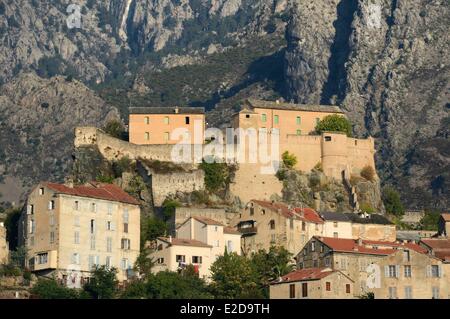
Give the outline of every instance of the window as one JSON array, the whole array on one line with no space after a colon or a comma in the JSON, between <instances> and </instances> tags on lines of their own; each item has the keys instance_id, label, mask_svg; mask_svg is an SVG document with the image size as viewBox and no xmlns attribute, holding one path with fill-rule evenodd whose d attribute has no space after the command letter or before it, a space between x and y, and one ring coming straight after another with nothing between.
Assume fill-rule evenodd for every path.
<instances>
[{"instance_id":1,"label":"window","mask_svg":"<svg viewBox=\"0 0 450 319\"><path fill-rule=\"evenodd\" d=\"M288 221L290 222L290 229L294 229L294 220L292 218Z\"/></svg>"},{"instance_id":2,"label":"window","mask_svg":"<svg viewBox=\"0 0 450 319\"><path fill-rule=\"evenodd\" d=\"M36 262L38 264L46 264L48 261L48 253L40 253L42 254L38 254L36 258L37 259Z\"/></svg>"},{"instance_id":3,"label":"window","mask_svg":"<svg viewBox=\"0 0 450 319\"><path fill-rule=\"evenodd\" d=\"M122 238L121 241L121 249L128 250L130 249L130 239Z\"/></svg>"},{"instance_id":4,"label":"window","mask_svg":"<svg viewBox=\"0 0 450 319\"><path fill-rule=\"evenodd\" d=\"M170 124L170 121L168 116L167 115L164 119L164 124L168 124L166 125Z\"/></svg>"},{"instance_id":5,"label":"window","mask_svg":"<svg viewBox=\"0 0 450 319\"><path fill-rule=\"evenodd\" d=\"M331 291L331 282L326 282L326 291Z\"/></svg>"},{"instance_id":6,"label":"window","mask_svg":"<svg viewBox=\"0 0 450 319\"><path fill-rule=\"evenodd\" d=\"M79 227L80 225L80 218L79 216L75 216L74 219L74 226Z\"/></svg>"},{"instance_id":7,"label":"window","mask_svg":"<svg viewBox=\"0 0 450 319\"><path fill-rule=\"evenodd\" d=\"M350 284L346 284L346 293L349 294L351 293L351 285Z\"/></svg>"},{"instance_id":8,"label":"window","mask_svg":"<svg viewBox=\"0 0 450 319\"><path fill-rule=\"evenodd\" d=\"M326 136L325 139L326 142L328 142L332 141L332 137L330 136Z\"/></svg>"},{"instance_id":9,"label":"window","mask_svg":"<svg viewBox=\"0 0 450 319\"><path fill-rule=\"evenodd\" d=\"M338 232L334 232L333 235L334 238L338 238L339 237Z\"/></svg>"},{"instance_id":10,"label":"window","mask_svg":"<svg viewBox=\"0 0 450 319\"><path fill-rule=\"evenodd\" d=\"M276 115L274 117L274 122L275 124L279 124L279 117L280 116Z\"/></svg>"},{"instance_id":11,"label":"window","mask_svg":"<svg viewBox=\"0 0 450 319\"><path fill-rule=\"evenodd\" d=\"M190 124L190 117L185 117L185 124L188 125Z\"/></svg>"},{"instance_id":12,"label":"window","mask_svg":"<svg viewBox=\"0 0 450 319\"><path fill-rule=\"evenodd\" d=\"M36 231L35 230L36 224L34 220L30 220L29 223L29 233L32 234Z\"/></svg>"},{"instance_id":13,"label":"window","mask_svg":"<svg viewBox=\"0 0 450 319\"><path fill-rule=\"evenodd\" d=\"M393 278L398 278L398 267L395 265L388 265L390 266L386 266L386 277Z\"/></svg>"},{"instance_id":14,"label":"window","mask_svg":"<svg viewBox=\"0 0 450 319\"><path fill-rule=\"evenodd\" d=\"M50 210L54 210L55 208L55 202L56 201L53 200L49 201L48 209Z\"/></svg>"},{"instance_id":15,"label":"window","mask_svg":"<svg viewBox=\"0 0 450 319\"><path fill-rule=\"evenodd\" d=\"M95 250L96 244L95 235L91 235L90 238L90 248L91 250Z\"/></svg>"},{"instance_id":16,"label":"window","mask_svg":"<svg viewBox=\"0 0 450 319\"><path fill-rule=\"evenodd\" d=\"M95 228L95 221L93 218L90 222L90 233L93 234L94 234L96 229Z\"/></svg>"},{"instance_id":17,"label":"window","mask_svg":"<svg viewBox=\"0 0 450 319\"><path fill-rule=\"evenodd\" d=\"M405 265L404 268L404 277L410 278L411 276L411 266L409 265Z\"/></svg>"},{"instance_id":18,"label":"window","mask_svg":"<svg viewBox=\"0 0 450 319\"><path fill-rule=\"evenodd\" d=\"M181 262L185 263L185 255L176 255L176 262Z\"/></svg>"},{"instance_id":19,"label":"window","mask_svg":"<svg viewBox=\"0 0 450 319\"><path fill-rule=\"evenodd\" d=\"M431 268L431 277L437 278L442 276L440 274L440 269L439 265L431 265L430 270Z\"/></svg>"},{"instance_id":20,"label":"window","mask_svg":"<svg viewBox=\"0 0 450 319\"><path fill-rule=\"evenodd\" d=\"M289 289L290 293L289 291L289 296L291 299L295 298L295 284L290 284Z\"/></svg>"},{"instance_id":21,"label":"window","mask_svg":"<svg viewBox=\"0 0 450 319\"><path fill-rule=\"evenodd\" d=\"M301 118L302 117L298 116L296 118L296 124L299 125L301 124Z\"/></svg>"},{"instance_id":22,"label":"window","mask_svg":"<svg viewBox=\"0 0 450 319\"><path fill-rule=\"evenodd\" d=\"M91 207L91 212L95 212L93 213L97 212L97 207L96 203L91 203L90 209Z\"/></svg>"},{"instance_id":23,"label":"window","mask_svg":"<svg viewBox=\"0 0 450 319\"><path fill-rule=\"evenodd\" d=\"M249 114L246 114L246 117L247 119L251 117L250 116Z\"/></svg>"},{"instance_id":24,"label":"window","mask_svg":"<svg viewBox=\"0 0 450 319\"><path fill-rule=\"evenodd\" d=\"M250 210L250 216L253 216L254 214L254 207L251 207Z\"/></svg>"},{"instance_id":25,"label":"window","mask_svg":"<svg viewBox=\"0 0 450 319\"><path fill-rule=\"evenodd\" d=\"M410 251L408 250L404 250L403 253L403 261L405 262L409 262L410 260Z\"/></svg>"},{"instance_id":26,"label":"window","mask_svg":"<svg viewBox=\"0 0 450 319\"><path fill-rule=\"evenodd\" d=\"M261 209L261 214L263 215L267 214L266 213L265 209Z\"/></svg>"},{"instance_id":27,"label":"window","mask_svg":"<svg viewBox=\"0 0 450 319\"><path fill-rule=\"evenodd\" d=\"M158 258L156 262L158 263L156 264L164 264L164 258Z\"/></svg>"},{"instance_id":28,"label":"window","mask_svg":"<svg viewBox=\"0 0 450 319\"><path fill-rule=\"evenodd\" d=\"M432 287L432 299L439 299L439 287Z\"/></svg>"},{"instance_id":29,"label":"window","mask_svg":"<svg viewBox=\"0 0 450 319\"><path fill-rule=\"evenodd\" d=\"M333 225L336 229L338 226L338 222L333 222Z\"/></svg>"},{"instance_id":30,"label":"window","mask_svg":"<svg viewBox=\"0 0 450 319\"><path fill-rule=\"evenodd\" d=\"M52 213L49 217L49 224L50 226L54 226L55 222L55 218L53 214Z\"/></svg>"},{"instance_id":31,"label":"window","mask_svg":"<svg viewBox=\"0 0 450 319\"><path fill-rule=\"evenodd\" d=\"M105 262L106 269L108 269L112 268L112 258L111 256L107 256Z\"/></svg>"},{"instance_id":32,"label":"window","mask_svg":"<svg viewBox=\"0 0 450 319\"><path fill-rule=\"evenodd\" d=\"M299 136L302 134L301 130L296 130L296 135Z\"/></svg>"},{"instance_id":33,"label":"window","mask_svg":"<svg viewBox=\"0 0 450 319\"><path fill-rule=\"evenodd\" d=\"M317 224L315 224L315 230L318 231L319 229L319 225Z\"/></svg>"},{"instance_id":34,"label":"window","mask_svg":"<svg viewBox=\"0 0 450 319\"><path fill-rule=\"evenodd\" d=\"M39 191L39 195L44 195L44 188L40 188Z\"/></svg>"},{"instance_id":35,"label":"window","mask_svg":"<svg viewBox=\"0 0 450 319\"><path fill-rule=\"evenodd\" d=\"M112 222L111 221L107 221L106 224L106 229L109 231L113 230L112 229Z\"/></svg>"},{"instance_id":36,"label":"window","mask_svg":"<svg viewBox=\"0 0 450 319\"><path fill-rule=\"evenodd\" d=\"M192 256L192 263L195 264L202 264L202 257L200 256Z\"/></svg>"},{"instance_id":37,"label":"window","mask_svg":"<svg viewBox=\"0 0 450 319\"><path fill-rule=\"evenodd\" d=\"M232 252L234 251L234 246L233 241L229 240L227 242L227 252L231 253Z\"/></svg>"},{"instance_id":38,"label":"window","mask_svg":"<svg viewBox=\"0 0 450 319\"><path fill-rule=\"evenodd\" d=\"M124 258L121 261L121 269L123 270L127 270L129 265L129 263L128 259ZM159 258L157 262L160 264L164 263L164 258ZM162 262L159 261L162 260Z\"/></svg>"},{"instance_id":39,"label":"window","mask_svg":"<svg viewBox=\"0 0 450 319\"><path fill-rule=\"evenodd\" d=\"M109 203L108 202L107 209L107 213L108 215L112 215L113 209L113 205Z\"/></svg>"},{"instance_id":40,"label":"window","mask_svg":"<svg viewBox=\"0 0 450 319\"><path fill-rule=\"evenodd\" d=\"M164 135L164 141L167 142L169 141L170 137L170 136L169 132L165 132Z\"/></svg>"},{"instance_id":41,"label":"window","mask_svg":"<svg viewBox=\"0 0 450 319\"><path fill-rule=\"evenodd\" d=\"M149 117L145 117L144 120L145 124L150 124L150 118Z\"/></svg>"},{"instance_id":42,"label":"window","mask_svg":"<svg viewBox=\"0 0 450 319\"><path fill-rule=\"evenodd\" d=\"M128 223L124 223L123 226L124 230L123 231L124 233L128 233Z\"/></svg>"},{"instance_id":43,"label":"window","mask_svg":"<svg viewBox=\"0 0 450 319\"><path fill-rule=\"evenodd\" d=\"M112 237L107 237L107 252L112 252Z\"/></svg>"},{"instance_id":44,"label":"window","mask_svg":"<svg viewBox=\"0 0 450 319\"><path fill-rule=\"evenodd\" d=\"M80 207L80 205L79 201L75 201L74 204L74 210L78 211Z\"/></svg>"},{"instance_id":45,"label":"window","mask_svg":"<svg viewBox=\"0 0 450 319\"><path fill-rule=\"evenodd\" d=\"M80 233L77 231L75 231L74 234L74 244L80 244Z\"/></svg>"},{"instance_id":46,"label":"window","mask_svg":"<svg viewBox=\"0 0 450 319\"><path fill-rule=\"evenodd\" d=\"M315 243L316 244L315 240L314 242L313 240L311 243L311 251L314 252L316 247Z\"/></svg>"},{"instance_id":47,"label":"window","mask_svg":"<svg viewBox=\"0 0 450 319\"><path fill-rule=\"evenodd\" d=\"M123 211L123 222L125 223L129 223L129 213L128 209L125 208Z\"/></svg>"},{"instance_id":48,"label":"window","mask_svg":"<svg viewBox=\"0 0 450 319\"><path fill-rule=\"evenodd\" d=\"M145 140L148 141L150 140L150 133L149 132L145 132L144 135Z\"/></svg>"},{"instance_id":49,"label":"window","mask_svg":"<svg viewBox=\"0 0 450 319\"><path fill-rule=\"evenodd\" d=\"M308 297L308 284L306 283L302 283L302 297L304 298Z\"/></svg>"},{"instance_id":50,"label":"window","mask_svg":"<svg viewBox=\"0 0 450 319\"><path fill-rule=\"evenodd\" d=\"M72 264L79 265L80 263L80 257L79 253L73 253L71 259Z\"/></svg>"},{"instance_id":51,"label":"window","mask_svg":"<svg viewBox=\"0 0 450 319\"><path fill-rule=\"evenodd\" d=\"M94 257L96 256L90 255L88 257L88 267L89 269L93 269L95 264Z\"/></svg>"},{"instance_id":52,"label":"window","mask_svg":"<svg viewBox=\"0 0 450 319\"><path fill-rule=\"evenodd\" d=\"M267 115L266 114L262 114L262 122L267 122Z\"/></svg>"},{"instance_id":53,"label":"window","mask_svg":"<svg viewBox=\"0 0 450 319\"><path fill-rule=\"evenodd\" d=\"M403 289L405 289L405 299L410 299L414 298L412 296L412 288L411 286L407 286Z\"/></svg>"},{"instance_id":54,"label":"window","mask_svg":"<svg viewBox=\"0 0 450 319\"><path fill-rule=\"evenodd\" d=\"M397 299L397 291L396 287L389 287L389 299Z\"/></svg>"},{"instance_id":55,"label":"window","mask_svg":"<svg viewBox=\"0 0 450 319\"><path fill-rule=\"evenodd\" d=\"M29 215L34 214L34 205L28 205L27 208L27 214Z\"/></svg>"},{"instance_id":56,"label":"window","mask_svg":"<svg viewBox=\"0 0 450 319\"><path fill-rule=\"evenodd\" d=\"M275 229L275 222L276 221L272 220L270 222L270 229L273 230Z\"/></svg>"},{"instance_id":57,"label":"window","mask_svg":"<svg viewBox=\"0 0 450 319\"><path fill-rule=\"evenodd\" d=\"M325 258L325 265L326 267L330 267L331 263L330 257L326 257L328 258Z\"/></svg>"},{"instance_id":58,"label":"window","mask_svg":"<svg viewBox=\"0 0 450 319\"><path fill-rule=\"evenodd\" d=\"M52 232L50 232L50 244L53 244L55 240L55 234L52 230Z\"/></svg>"}]
</instances>

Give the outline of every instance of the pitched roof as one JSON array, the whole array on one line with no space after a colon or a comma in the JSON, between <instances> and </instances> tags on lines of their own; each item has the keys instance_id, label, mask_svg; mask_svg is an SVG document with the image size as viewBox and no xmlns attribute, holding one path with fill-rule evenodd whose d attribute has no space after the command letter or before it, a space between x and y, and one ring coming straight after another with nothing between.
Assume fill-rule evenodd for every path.
<instances>
[{"instance_id":1,"label":"pitched roof","mask_svg":"<svg viewBox=\"0 0 450 319\"><path fill-rule=\"evenodd\" d=\"M225 226L222 223L212 219L206 217L198 216L192 216L190 217L206 225Z\"/></svg>"},{"instance_id":2,"label":"pitched roof","mask_svg":"<svg viewBox=\"0 0 450 319\"><path fill-rule=\"evenodd\" d=\"M158 237L158 239L163 241L173 246L188 246L199 247L212 248L212 246L197 240L188 239L174 238L162 237Z\"/></svg>"},{"instance_id":3,"label":"pitched roof","mask_svg":"<svg viewBox=\"0 0 450 319\"><path fill-rule=\"evenodd\" d=\"M277 284L293 282L319 280L339 271L328 268L312 268L308 269L300 269L292 272L286 275L281 277L281 280L276 280L271 283L273 284Z\"/></svg>"},{"instance_id":4,"label":"pitched roof","mask_svg":"<svg viewBox=\"0 0 450 319\"><path fill-rule=\"evenodd\" d=\"M40 185L42 185L49 188L58 193L81 197L93 198L119 202L136 205L140 205L138 201L116 185L112 184L101 183L95 182L88 183L84 185L76 185L72 187L62 184L48 182L44 182Z\"/></svg>"},{"instance_id":5,"label":"pitched roof","mask_svg":"<svg viewBox=\"0 0 450 319\"><path fill-rule=\"evenodd\" d=\"M130 107L129 109L129 113L131 114L204 114L205 112L205 108L201 107ZM177 112L176 110L178 110L178 113Z\"/></svg>"},{"instance_id":6,"label":"pitched roof","mask_svg":"<svg viewBox=\"0 0 450 319\"><path fill-rule=\"evenodd\" d=\"M385 216L378 214L371 214L370 213L368 217L363 217L355 213L345 213L345 214L353 223L364 224L373 224L388 225L392 225L394 224L385 217Z\"/></svg>"},{"instance_id":7,"label":"pitched roof","mask_svg":"<svg viewBox=\"0 0 450 319\"><path fill-rule=\"evenodd\" d=\"M338 252L361 254L382 255L389 255L395 252L400 248L404 247L415 251L419 253L426 253L426 249L416 244L410 243L404 243L390 242L380 241L362 240L362 244L358 243L358 240L350 239L339 238L323 237L315 236L314 238L320 241L332 249L333 251Z\"/></svg>"},{"instance_id":8,"label":"pitched roof","mask_svg":"<svg viewBox=\"0 0 450 319\"><path fill-rule=\"evenodd\" d=\"M442 212L441 217L445 220L443 221L450 222L450 213L443 213Z\"/></svg>"},{"instance_id":9,"label":"pitched roof","mask_svg":"<svg viewBox=\"0 0 450 319\"><path fill-rule=\"evenodd\" d=\"M324 223L317 212L311 208L307 207L301 208L297 207L291 208L287 205L283 203L267 201L257 200L251 200L260 206L267 208L271 210L279 213L286 218L294 218L314 223Z\"/></svg>"},{"instance_id":10,"label":"pitched roof","mask_svg":"<svg viewBox=\"0 0 450 319\"><path fill-rule=\"evenodd\" d=\"M225 226L223 232L226 234L230 234L241 235L243 234L231 227Z\"/></svg>"},{"instance_id":11,"label":"pitched roof","mask_svg":"<svg viewBox=\"0 0 450 319\"><path fill-rule=\"evenodd\" d=\"M320 215L321 218L326 221L336 221L347 222L351 222L350 218L345 214L344 213L330 212L321 212Z\"/></svg>"},{"instance_id":12,"label":"pitched roof","mask_svg":"<svg viewBox=\"0 0 450 319\"><path fill-rule=\"evenodd\" d=\"M249 105L253 108L276 109L284 110L303 111L315 112L338 113L344 113L338 106L324 105L313 105L297 104L281 102L261 100L250 98L244 102Z\"/></svg>"},{"instance_id":13,"label":"pitched roof","mask_svg":"<svg viewBox=\"0 0 450 319\"><path fill-rule=\"evenodd\" d=\"M423 239L420 241L429 247L433 250L449 249L450 251L450 239L444 238L426 238L428 239Z\"/></svg>"}]
</instances>

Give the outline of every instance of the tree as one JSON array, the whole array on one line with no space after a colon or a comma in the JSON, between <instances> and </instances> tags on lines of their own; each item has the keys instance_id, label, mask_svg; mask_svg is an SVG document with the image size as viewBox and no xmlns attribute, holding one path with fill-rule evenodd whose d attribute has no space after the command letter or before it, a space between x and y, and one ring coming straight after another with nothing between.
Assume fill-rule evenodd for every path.
<instances>
[{"instance_id":1,"label":"tree","mask_svg":"<svg viewBox=\"0 0 450 319\"><path fill-rule=\"evenodd\" d=\"M123 134L125 131L123 124L119 121L120 120L114 119L109 121L108 121L104 127L103 126L103 131L113 137L118 138L122 138Z\"/></svg>"},{"instance_id":2,"label":"tree","mask_svg":"<svg viewBox=\"0 0 450 319\"><path fill-rule=\"evenodd\" d=\"M325 117L317 124L316 128L316 132L320 134L326 131L333 132L341 132L346 133L348 137L352 137L352 126L349 120L345 117L340 115L335 114L333 115L329 115Z\"/></svg>"},{"instance_id":3,"label":"tree","mask_svg":"<svg viewBox=\"0 0 450 319\"><path fill-rule=\"evenodd\" d=\"M154 299L208 299L213 296L208 291L207 286L203 279L200 279L197 274L194 274L190 271L179 273L167 271L163 271L151 276L147 281L146 290L147 294L147 298Z\"/></svg>"},{"instance_id":4,"label":"tree","mask_svg":"<svg viewBox=\"0 0 450 319\"><path fill-rule=\"evenodd\" d=\"M47 279L39 278L37 282L30 291L32 295L36 296L37 298L44 299L78 299L79 295L76 290L65 287L57 282L56 280L52 279Z\"/></svg>"},{"instance_id":5,"label":"tree","mask_svg":"<svg viewBox=\"0 0 450 319\"><path fill-rule=\"evenodd\" d=\"M438 231L438 224L440 216L440 213L437 211L426 211L424 216L420 222L420 223L422 230Z\"/></svg>"},{"instance_id":6,"label":"tree","mask_svg":"<svg viewBox=\"0 0 450 319\"><path fill-rule=\"evenodd\" d=\"M146 283L145 281L137 280L139 281L134 281L127 285L125 289L121 292L120 297L120 299L141 299L146 298L147 294Z\"/></svg>"},{"instance_id":7,"label":"tree","mask_svg":"<svg viewBox=\"0 0 450 319\"><path fill-rule=\"evenodd\" d=\"M229 253L225 252L225 254L217 258L210 268L212 276L211 290L215 297L221 299L234 299L257 298L262 298L263 296L262 292L258 290L258 277L251 264L249 259L244 256L240 256L235 253Z\"/></svg>"},{"instance_id":8,"label":"tree","mask_svg":"<svg viewBox=\"0 0 450 319\"><path fill-rule=\"evenodd\" d=\"M263 291L265 297L269 298L269 286L272 281L293 271L295 267L292 261L292 254L283 247L278 247L272 246L267 253L266 250L260 250L252 255L251 259L251 263L257 275L260 290Z\"/></svg>"},{"instance_id":9,"label":"tree","mask_svg":"<svg viewBox=\"0 0 450 319\"><path fill-rule=\"evenodd\" d=\"M214 193L224 189L229 181L230 176L229 175L229 171L228 167L226 163L218 163L216 162L210 163L203 161L200 167L205 173L205 184L206 188L209 192Z\"/></svg>"},{"instance_id":10,"label":"tree","mask_svg":"<svg viewBox=\"0 0 450 319\"><path fill-rule=\"evenodd\" d=\"M150 257L151 249L147 247L145 247L140 253L140 254L136 260L134 268L135 271L144 276L144 278L145 278L149 277L151 273L151 269L154 267L155 263L152 257Z\"/></svg>"},{"instance_id":11,"label":"tree","mask_svg":"<svg viewBox=\"0 0 450 319\"><path fill-rule=\"evenodd\" d=\"M367 165L362 169L360 173L361 177L362 177L369 181L374 181L376 173L373 167L369 165Z\"/></svg>"},{"instance_id":12,"label":"tree","mask_svg":"<svg viewBox=\"0 0 450 319\"><path fill-rule=\"evenodd\" d=\"M147 241L153 241L157 239L159 237L166 235L168 228L166 223L160 219L154 217L150 217L143 221L142 230L141 229L142 234L143 244Z\"/></svg>"},{"instance_id":13,"label":"tree","mask_svg":"<svg viewBox=\"0 0 450 319\"><path fill-rule=\"evenodd\" d=\"M290 169L294 168L298 161L295 155L291 154L287 151L285 151L282 155L282 160L285 167Z\"/></svg>"},{"instance_id":14,"label":"tree","mask_svg":"<svg viewBox=\"0 0 450 319\"><path fill-rule=\"evenodd\" d=\"M392 187L388 186L383 189L382 199L387 212L390 214L400 217L404 214L404 207L402 203L400 198L400 194Z\"/></svg>"},{"instance_id":15,"label":"tree","mask_svg":"<svg viewBox=\"0 0 450 319\"><path fill-rule=\"evenodd\" d=\"M116 294L118 282L116 278L117 270L116 268L107 269L106 266L99 266L101 267L96 267L92 274L90 281L84 285L83 289L94 299L112 299Z\"/></svg>"}]
</instances>

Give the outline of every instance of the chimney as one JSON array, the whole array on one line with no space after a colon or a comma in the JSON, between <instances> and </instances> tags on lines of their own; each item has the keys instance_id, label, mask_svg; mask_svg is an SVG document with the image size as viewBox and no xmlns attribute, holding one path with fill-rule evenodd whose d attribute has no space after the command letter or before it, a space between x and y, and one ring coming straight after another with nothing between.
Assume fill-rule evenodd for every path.
<instances>
[{"instance_id":1,"label":"chimney","mask_svg":"<svg viewBox=\"0 0 450 319\"><path fill-rule=\"evenodd\" d=\"M175 108L175 114L179 114L179 108L177 105Z\"/></svg>"}]
</instances>

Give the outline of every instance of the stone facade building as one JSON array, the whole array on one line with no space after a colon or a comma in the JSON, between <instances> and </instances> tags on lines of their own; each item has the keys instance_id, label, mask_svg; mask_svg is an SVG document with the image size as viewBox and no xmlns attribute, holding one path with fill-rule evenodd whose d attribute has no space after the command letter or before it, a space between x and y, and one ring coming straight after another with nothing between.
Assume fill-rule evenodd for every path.
<instances>
[{"instance_id":1,"label":"stone facade building","mask_svg":"<svg viewBox=\"0 0 450 319\"><path fill-rule=\"evenodd\" d=\"M6 228L5 228L3 223L1 221L0 226L0 265L2 264L6 264L8 261L9 253L9 249L7 240L6 235Z\"/></svg>"},{"instance_id":2,"label":"stone facade building","mask_svg":"<svg viewBox=\"0 0 450 319\"><path fill-rule=\"evenodd\" d=\"M450 237L450 213L442 213L439 219L438 226L438 233L440 236L449 237Z\"/></svg>"},{"instance_id":3,"label":"stone facade building","mask_svg":"<svg viewBox=\"0 0 450 319\"><path fill-rule=\"evenodd\" d=\"M47 182L42 182L30 193L25 208L22 213L19 230L19 244L25 245L29 254L27 265L36 275L47 276L55 276L71 287L79 287L90 277L90 273L94 266L103 265L109 268L114 267L119 270L117 276L119 281L127 280L140 250L140 207L137 201L117 186L113 185L94 182L83 185L66 185Z\"/></svg>"},{"instance_id":4,"label":"stone facade building","mask_svg":"<svg viewBox=\"0 0 450 319\"><path fill-rule=\"evenodd\" d=\"M368 266L378 263L382 258L392 254L398 250L413 250L424 254L426 250L415 244L404 244L392 242L373 241L323 237L314 236L296 256L296 260L298 269L304 269L322 267L328 267L341 271L352 279L355 283L354 289L357 296L364 294L370 291L366 285L369 274Z\"/></svg>"},{"instance_id":5,"label":"stone facade building","mask_svg":"<svg viewBox=\"0 0 450 319\"><path fill-rule=\"evenodd\" d=\"M354 283L349 277L340 271L327 268L313 268L311 269L303 269L292 272L271 283L270 288L270 299L351 299L355 297L353 289Z\"/></svg>"},{"instance_id":6,"label":"stone facade building","mask_svg":"<svg viewBox=\"0 0 450 319\"><path fill-rule=\"evenodd\" d=\"M241 212L237 226L238 230L243 234L242 243L242 249L245 254L250 254L262 249L269 250L271 246L282 246L295 255L311 237L322 233L323 222L317 213L313 210L309 208L291 208L285 204L265 201L251 200Z\"/></svg>"}]
</instances>

